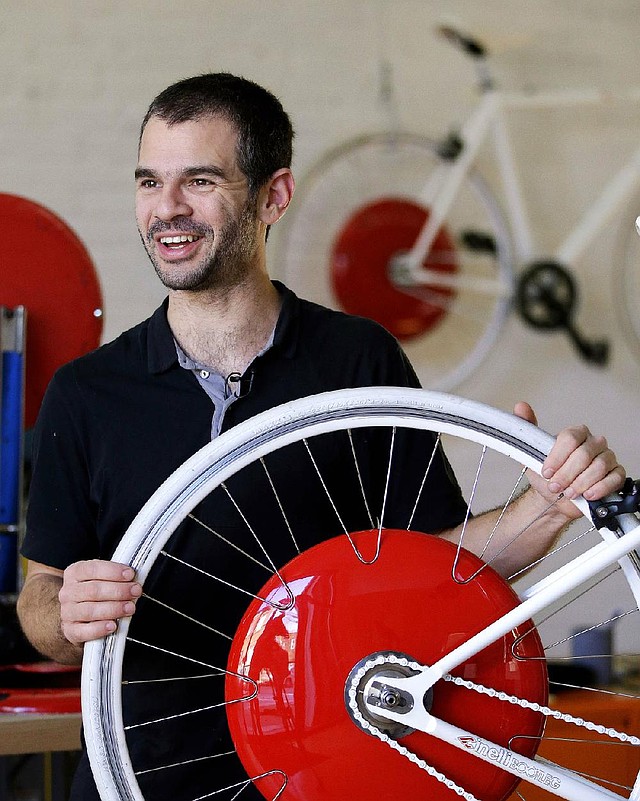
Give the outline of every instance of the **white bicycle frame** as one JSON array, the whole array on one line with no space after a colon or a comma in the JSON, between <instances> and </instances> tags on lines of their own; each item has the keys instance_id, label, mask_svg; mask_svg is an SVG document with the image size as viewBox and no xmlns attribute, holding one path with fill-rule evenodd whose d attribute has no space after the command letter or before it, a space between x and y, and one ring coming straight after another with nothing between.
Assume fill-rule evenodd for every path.
<instances>
[{"instance_id":1,"label":"white bicycle frame","mask_svg":"<svg viewBox=\"0 0 640 801\"><path fill-rule=\"evenodd\" d=\"M623 516L621 526L626 533L619 540L601 542L572 562L569 570L565 566L549 576L541 583L529 589L523 603L444 656L436 663L416 675L405 678L394 676L385 677L384 685L412 697L415 701L407 713L401 713L370 704L365 690L365 702L372 714L385 717L429 734L500 768L543 789L552 790L556 796L572 801L603 801L622 797L552 763L528 758L520 754L432 716L425 709L421 701L431 687L451 670L459 666L493 642L555 602L566 592L577 588L622 557L640 544L640 527L635 516ZM638 779L629 797L630 801L640 799L640 779Z\"/></svg>"},{"instance_id":2,"label":"white bicycle frame","mask_svg":"<svg viewBox=\"0 0 640 801\"><path fill-rule=\"evenodd\" d=\"M538 256L518 175L515 156L510 142L505 113L510 109L560 108L603 103L612 96L598 91L574 91L527 94L490 89L484 91L479 103L460 131L462 149L456 158L443 162L424 188L419 200L430 208L430 215L409 253L398 259L402 283L449 285L457 282L437 271L431 271L422 266L437 233L444 223L465 177L478 158L479 152L487 140L492 140L498 172L504 195L504 209L511 231L517 264L526 264ZM564 266L572 266L587 252L600 231L630 198L640 184L640 147L609 182L552 255L555 260ZM504 295L508 288L497 282L484 281L482 285L473 288ZM640 91L633 91L619 97L634 102L640 101ZM465 278L458 278L457 286L466 286Z\"/></svg>"}]
</instances>

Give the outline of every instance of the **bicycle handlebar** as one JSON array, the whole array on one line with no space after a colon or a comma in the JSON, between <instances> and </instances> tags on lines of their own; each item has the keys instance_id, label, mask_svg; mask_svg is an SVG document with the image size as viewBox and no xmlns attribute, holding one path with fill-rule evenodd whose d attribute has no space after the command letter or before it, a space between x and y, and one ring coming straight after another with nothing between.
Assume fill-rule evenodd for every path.
<instances>
[{"instance_id":1,"label":"bicycle handlebar","mask_svg":"<svg viewBox=\"0 0 640 801\"><path fill-rule=\"evenodd\" d=\"M488 70L486 59L487 53L487 47L478 39L462 32L452 26L446 25L441 25L436 27L436 32L456 47L461 50L464 54L473 58L477 70L479 87L482 92L488 91L494 88L494 82L492 77Z\"/></svg>"},{"instance_id":2,"label":"bicycle handlebar","mask_svg":"<svg viewBox=\"0 0 640 801\"><path fill-rule=\"evenodd\" d=\"M486 47L477 39L465 34L451 26L445 25L441 25L436 28L437 32L445 38L455 46L462 50L466 54L475 58L484 58L486 55Z\"/></svg>"}]
</instances>

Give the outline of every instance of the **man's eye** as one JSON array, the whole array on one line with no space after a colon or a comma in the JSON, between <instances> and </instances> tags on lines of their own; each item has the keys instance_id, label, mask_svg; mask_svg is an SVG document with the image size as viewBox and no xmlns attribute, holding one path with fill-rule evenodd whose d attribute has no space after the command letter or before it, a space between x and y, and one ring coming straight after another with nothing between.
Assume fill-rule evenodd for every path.
<instances>
[{"instance_id":1,"label":"man's eye","mask_svg":"<svg viewBox=\"0 0 640 801\"><path fill-rule=\"evenodd\" d=\"M193 185L197 187L204 187L213 186L214 184L212 180L208 178L195 178L192 182Z\"/></svg>"},{"instance_id":2,"label":"man's eye","mask_svg":"<svg viewBox=\"0 0 640 801\"><path fill-rule=\"evenodd\" d=\"M156 181L152 179L143 179L138 182L140 183L139 184L140 188L155 188L157 185L157 181Z\"/></svg>"}]
</instances>

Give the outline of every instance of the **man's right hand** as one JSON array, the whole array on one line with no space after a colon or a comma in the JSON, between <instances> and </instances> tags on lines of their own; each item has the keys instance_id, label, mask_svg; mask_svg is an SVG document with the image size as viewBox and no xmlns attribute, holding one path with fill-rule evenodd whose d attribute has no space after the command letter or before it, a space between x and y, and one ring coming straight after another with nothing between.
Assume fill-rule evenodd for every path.
<instances>
[{"instance_id":1,"label":"man's right hand","mask_svg":"<svg viewBox=\"0 0 640 801\"><path fill-rule=\"evenodd\" d=\"M136 601L142 593L141 585L136 581L133 569L126 565L109 561L92 560L74 563L64 571L29 560L24 585L19 596L17 610L22 627L29 640L41 653L58 662L76 664L82 660L83 646L86 641L100 638L114 631L119 619L133 614Z\"/></svg>"},{"instance_id":2,"label":"man's right hand","mask_svg":"<svg viewBox=\"0 0 640 801\"><path fill-rule=\"evenodd\" d=\"M119 618L131 616L135 610L135 603L142 593L142 586L135 581L135 571L130 567L121 563L99 560L92 560L73 563L63 572L63 582L59 593L61 628L65 637L69 642L78 645L93 639L98 639L115 631Z\"/></svg>"}]
</instances>

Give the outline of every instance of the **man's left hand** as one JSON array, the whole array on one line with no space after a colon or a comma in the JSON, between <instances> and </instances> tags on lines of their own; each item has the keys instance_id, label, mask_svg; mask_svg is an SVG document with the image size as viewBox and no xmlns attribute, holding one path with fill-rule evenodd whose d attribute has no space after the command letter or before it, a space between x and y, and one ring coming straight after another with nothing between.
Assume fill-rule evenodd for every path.
<instances>
[{"instance_id":1,"label":"man's left hand","mask_svg":"<svg viewBox=\"0 0 640 801\"><path fill-rule=\"evenodd\" d=\"M557 435L556 440L542 467L542 478L531 471L529 479L532 487L550 502L554 500L561 494L568 499L572 499L582 494L587 501L597 500L618 491L625 480L626 472L603 436L593 435L585 424L565 428ZM519 402L514 406L514 413L519 417L537 425L536 415L529 403ZM572 504L562 504L562 511L570 520L579 517L581 512Z\"/></svg>"}]
</instances>

